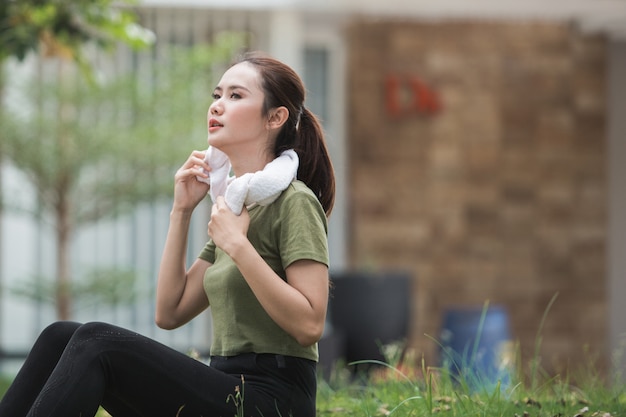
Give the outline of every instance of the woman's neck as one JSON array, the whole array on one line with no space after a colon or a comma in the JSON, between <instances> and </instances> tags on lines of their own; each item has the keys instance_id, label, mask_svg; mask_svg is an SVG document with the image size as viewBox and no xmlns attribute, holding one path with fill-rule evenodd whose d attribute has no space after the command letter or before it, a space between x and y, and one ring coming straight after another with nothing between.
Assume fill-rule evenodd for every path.
<instances>
[{"instance_id":1,"label":"woman's neck","mask_svg":"<svg viewBox=\"0 0 626 417\"><path fill-rule=\"evenodd\" d=\"M272 156L268 155L266 151L261 153L257 151L249 154L243 154L239 153L230 157L229 157L233 171L236 177L242 176L247 173L252 173L263 170L266 165L274 159Z\"/></svg>"}]
</instances>

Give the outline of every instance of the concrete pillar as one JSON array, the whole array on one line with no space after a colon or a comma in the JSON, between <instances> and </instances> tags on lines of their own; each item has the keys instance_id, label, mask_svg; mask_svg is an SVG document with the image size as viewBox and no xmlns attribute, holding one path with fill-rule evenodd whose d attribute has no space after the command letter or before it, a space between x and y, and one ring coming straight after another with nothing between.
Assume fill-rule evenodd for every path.
<instances>
[{"instance_id":1,"label":"concrete pillar","mask_svg":"<svg viewBox=\"0 0 626 417\"><path fill-rule=\"evenodd\" d=\"M626 41L612 41L609 49L608 116L609 201L608 274L609 325L611 354L621 354L621 363L616 364L615 371L626 381L626 313L626 250Z\"/></svg>"},{"instance_id":2,"label":"concrete pillar","mask_svg":"<svg viewBox=\"0 0 626 417\"><path fill-rule=\"evenodd\" d=\"M276 58L289 65L299 74L302 74L303 66L303 23L300 13L294 10L286 9L276 9L271 12L269 20L269 53Z\"/></svg>"}]
</instances>

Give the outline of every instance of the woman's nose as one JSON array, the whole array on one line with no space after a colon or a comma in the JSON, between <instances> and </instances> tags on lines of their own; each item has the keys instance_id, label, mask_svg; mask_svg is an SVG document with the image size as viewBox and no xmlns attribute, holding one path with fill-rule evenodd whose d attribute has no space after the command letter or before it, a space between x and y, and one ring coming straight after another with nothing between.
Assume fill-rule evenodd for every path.
<instances>
[{"instance_id":1,"label":"woman's nose","mask_svg":"<svg viewBox=\"0 0 626 417\"><path fill-rule=\"evenodd\" d=\"M216 100L210 105L209 109L209 113L213 115L218 114L220 114L222 110L222 106L218 103L220 102Z\"/></svg>"}]
</instances>

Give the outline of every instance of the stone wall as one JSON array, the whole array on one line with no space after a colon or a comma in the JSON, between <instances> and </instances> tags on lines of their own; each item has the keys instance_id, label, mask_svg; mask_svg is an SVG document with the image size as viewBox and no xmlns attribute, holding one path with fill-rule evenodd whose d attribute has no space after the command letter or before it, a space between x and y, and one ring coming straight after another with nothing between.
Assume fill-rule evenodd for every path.
<instances>
[{"instance_id":1,"label":"stone wall","mask_svg":"<svg viewBox=\"0 0 626 417\"><path fill-rule=\"evenodd\" d=\"M542 329L541 358L545 369L557 370L590 362L586 350L607 358L606 252L607 220L605 81L606 39L582 33L567 24L552 23L357 21L348 26L348 119L351 263L354 268L398 268L411 270L415 278L411 342L433 365L437 346L429 337L438 337L443 310L458 305L503 305L508 309L512 334L519 341L523 359L533 355L537 333L551 299L556 296Z\"/></svg>"}]
</instances>

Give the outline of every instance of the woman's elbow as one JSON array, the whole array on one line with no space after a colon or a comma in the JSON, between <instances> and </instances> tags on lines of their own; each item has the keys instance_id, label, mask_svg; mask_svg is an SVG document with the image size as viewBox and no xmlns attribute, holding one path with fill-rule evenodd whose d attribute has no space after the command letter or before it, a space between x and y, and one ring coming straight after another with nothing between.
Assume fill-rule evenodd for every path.
<instances>
[{"instance_id":1,"label":"woman's elbow","mask_svg":"<svg viewBox=\"0 0 626 417\"><path fill-rule=\"evenodd\" d=\"M166 330L171 330L175 329L180 326L179 325L176 321L172 319L171 315L163 314L159 314L159 312L158 311L155 315L155 324L160 328Z\"/></svg>"},{"instance_id":2,"label":"woman's elbow","mask_svg":"<svg viewBox=\"0 0 626 417\"><path fill-rule=\"evenodd\" d=\"M318 342L321 338L324 330L324 326L315 325L310 327L307 329L300 329L301 331L297 334L295 338L299 345L306 347L310 346Z\"/></svg>"}]
</instances>

